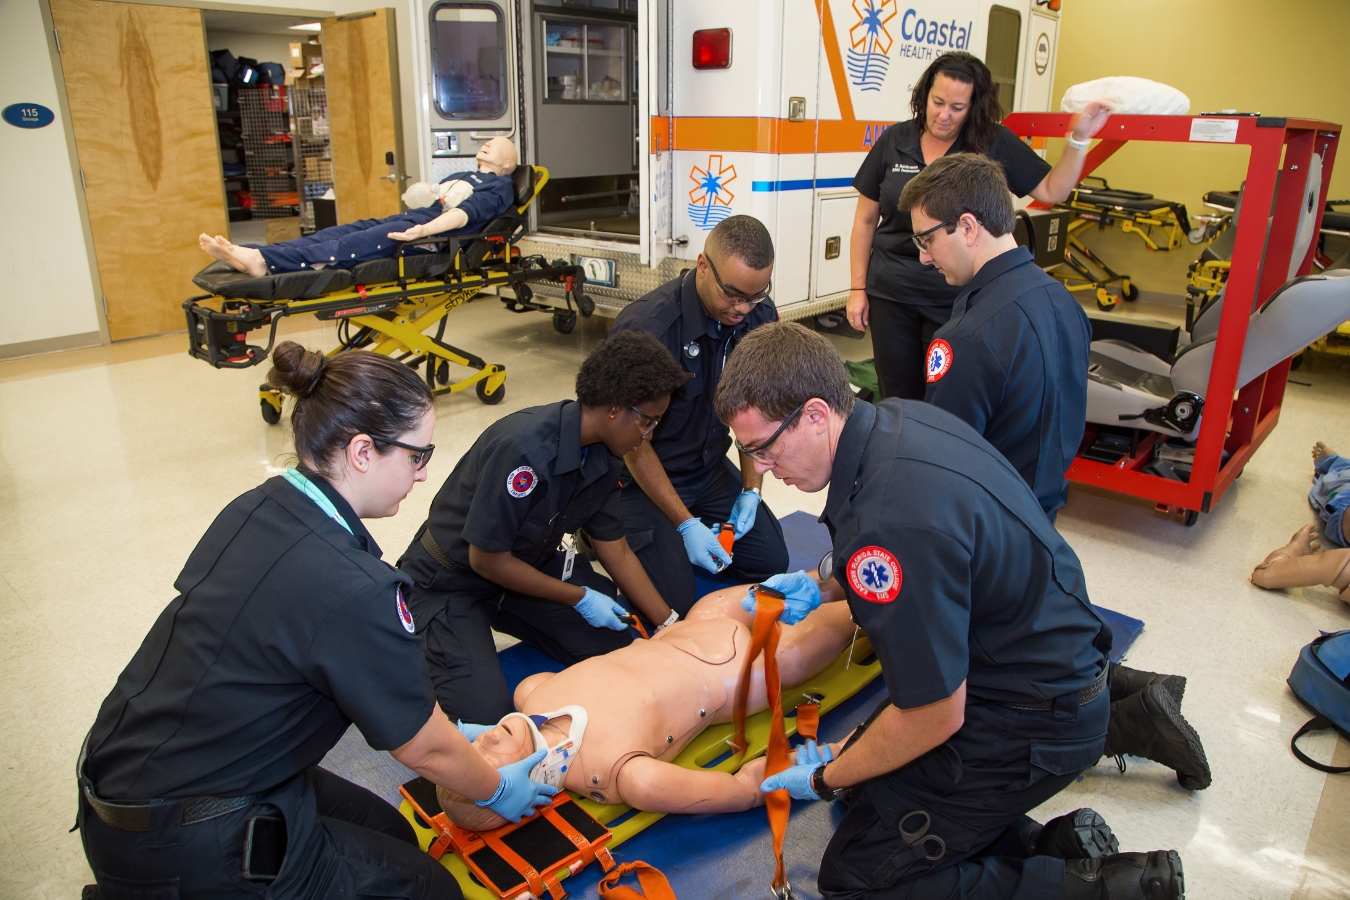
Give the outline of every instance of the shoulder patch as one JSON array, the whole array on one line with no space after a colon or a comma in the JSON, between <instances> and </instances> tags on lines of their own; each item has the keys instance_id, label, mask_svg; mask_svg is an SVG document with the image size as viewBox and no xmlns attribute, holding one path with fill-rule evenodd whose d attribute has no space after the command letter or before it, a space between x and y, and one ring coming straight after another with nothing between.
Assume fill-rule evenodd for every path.
<instances>
[{"instance_id":1,"label":"shoulder patch","mask_svg":"<svg viewBox=\"0 0 1350 900\"><path fill-rule=\"evenodd\" d=\"M508 476L506 487L508 492L512 497L521 498L528 496L534 489L537 483L537 478L535 470L527 465L514 469Z\"/></svg>"},{"instance_id":2,"label":"shoulder patch","mask_svg":"<svg viewBox=\"0 0 1350 900\"><path fill-rule=\"evenodd\" d=\"M402 593L401 584L396 584L396 611L401 624L408 633L415 633L415 625L413 617L407 605Z\"/></svg>"},{"instance_id":3,"label":"shoulder patch","mask_svg":"<svg viewBox=\"0 0 1350 900\"><path fill-rule=\"evenodd\" d=\"M949 370L953 361L953 352L950 344L945 339L934 339L928 349L926 361L926 379L927 383L933 383L941 379Z\"/></svg>"},{"instance_id":4,"label":"shoulder patch","mask_svg":"<svg viewBox=\"0 0 1350 900\"><path fill-rule=\"evenodd\" d=\"M857 551L850 559L847 569L850 586L860 598L873 603L883 604L892 602L899 593L903 579L902 569L895 557L885 549L877 546L868 546Z\"/></svg>"}]
</instances>

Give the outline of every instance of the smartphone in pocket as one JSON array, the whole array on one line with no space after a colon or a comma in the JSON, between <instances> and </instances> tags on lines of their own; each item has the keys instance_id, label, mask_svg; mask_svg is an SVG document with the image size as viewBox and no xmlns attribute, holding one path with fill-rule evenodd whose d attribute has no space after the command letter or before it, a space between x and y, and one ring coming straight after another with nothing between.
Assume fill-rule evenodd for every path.
<instances>
[{"instance_id":1,"label":"smartphone in pocket","mask_svg":"<svg viewBox=\"0 0 1350 900\"><path fill-rule=\"evenodd\" d=\"M247 820L243 852L242 873L244 880L269 882L276 879L282 867L286 850L286 828L284 819L272 816L255 816Z\"/></svg>"}]
</instances>

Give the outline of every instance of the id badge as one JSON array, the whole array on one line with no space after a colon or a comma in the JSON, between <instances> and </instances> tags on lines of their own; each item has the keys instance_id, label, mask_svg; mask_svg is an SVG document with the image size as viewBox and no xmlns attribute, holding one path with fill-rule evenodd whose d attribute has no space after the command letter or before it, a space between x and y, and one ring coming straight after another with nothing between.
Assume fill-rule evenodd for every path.
<instances>
[{"instance_id":1,"label":"id badge","mask_svg":"<svg viewBox=\"0 0 1350 900\"><path fill-rule=\"evenodd\" d=\"M565 560L560 581L566 582L569 580L573 572L576 550L575 540L574 536L569 534L563 537L560 549L563 549L565 553Z\"/></svg>"}]
</instances>

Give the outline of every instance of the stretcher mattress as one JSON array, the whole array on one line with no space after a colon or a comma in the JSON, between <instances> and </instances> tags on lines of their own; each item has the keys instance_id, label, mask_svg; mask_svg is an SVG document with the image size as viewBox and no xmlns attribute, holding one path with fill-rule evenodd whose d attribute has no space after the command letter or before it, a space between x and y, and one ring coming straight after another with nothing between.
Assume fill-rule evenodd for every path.
<instances>
[{"instance_id":1,"label":"stretcher mattress","mask_svg":"<svg viewBox=\"0 0 1350 900\"><path fill-rule=\"evenodd\" d=\"M216 261L192 277L195 285L211 294L231 299L243 299L270 302L313 299L326 294L345 290L355 285L372 285L395 281L399 276L399 259L387 258L364 263L349 269L328 268L275 274L257 277L236 271L225 263ZM441 277L453 266L453 256L441 253L415 252L403 257L404 277L410 281Z\"/></svg>"}]
</instances>

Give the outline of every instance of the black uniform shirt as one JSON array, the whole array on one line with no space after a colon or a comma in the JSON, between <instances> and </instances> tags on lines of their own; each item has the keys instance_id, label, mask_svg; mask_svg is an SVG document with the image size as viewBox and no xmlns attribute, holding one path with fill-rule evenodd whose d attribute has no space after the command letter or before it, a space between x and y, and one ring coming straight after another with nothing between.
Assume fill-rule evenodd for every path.
<instances>
[{"instance_id":1,"label":"black uniform shirt","mask_svg":"<svg viewBox=\"0 0 1350 900\"><path fill-rule=\"evenodd\" d=\"M753 307L743 321L734 327L723 325L706 314L697 293L694 273L690 270L630 304L617 317L612 330L644 331L656 337L693 377L671 399L670 406L651 437L651 444L670 480L686 504L692 502L695 491L731 446L730 429L714 414L713 399L726 360L738 340L751 329L778 319L777 309L769 299Z\"/></svg>"},{"instance_id":2,"label":"black uniform shirt","mask_svg":"<svg viewBox=\"0 0 1350 900\"><path fill-rule=\"evenodd\" d=\"M103 704L90 735L86 769L99 796L111 800L145 800L203 795L238 795L273 789L319 762L354 721L375 749L395 749L415 736L436 708L421 647L402 595L409 580L379 558L379 548L345 500L319 476L309 475L355 532L350 534L282 477L273 478L229 503L199 542L174 585L180 595L164 610Z\"/></svg>"},{"instance_id":3,"label":"black uniform shirt","mask_svg":"<svg viewBox=\"0 0 1350 900\"><path fill-rule=\"evenodd\" d=\"M1036 266L1026 247L1016 247L987 262L957 298L950 321L936 332L927 354L927 401L956 415L985 437L1020 473L1047 514L1052 516L1067 503L1068 483L1065 474L1083 438L1086 413L1087 375L1091 327L1083 310L1061 283Z\"/></svg>"},{"instance_id":4,"label":"black uniform shirt","mask_svg":"<svg viewBox=\"0 0 1350 900\"><path fill-rule=\"evenodd\" d=\"M926 167L920 144L921 131L914 119L888 126L872 147L851 184L860 194L880 204L880 220L874 236L868 271L867 296L919 305L948 306L958 291L934 268L920 263L918 250L911 239L913 230L910 213L898 210L900 194L909 181ZM983 154L1002 164L1011 191L1019 197L1028 195L1044 178L1052 167L1004 125L1000 125ZM966 151L964 136L960 135L948 150L947 155Z\"/></svg>"},{"instance_id":5,"label":"black uniform shirt","mask_svg":"<svg viewBox=\"0 0 1350 900\"><path fill-rule=\"evenodd\" d=\"M426 525L439 548L463 570L456 574L476 585L489 585L469 568L469 545L490 552L509 552L537 569L554 556L563 537L584 527L592 539L612 542L624 536L619 507L619 476L624 464L601 443L583 448L580 441L581 404L567 400L515 412L490 425L461 459L432 502ZM418 619L428 619L435 610L413 610Z\"/></svg>"},{"instance_id":6,"label":"black uniform shirt","mask_svg":"<svg viewBox=\"0 0 1350 900\"><path fill-rule=\"evenodd\" d=\"M976 432L950 414L922 402L890 399L875 406L859 401L840 435L823 519L833 535L834 578L845 587L854 619L867 634L880 661L891 702L902 709L921 706L949 697L966 680L969 699L1010 702L1047 700L1088 687L1102 669L1110 642L1110 631L1090 606L1079 560L1044 515L1022 479Z\"/></svg>"}]
</instances>

